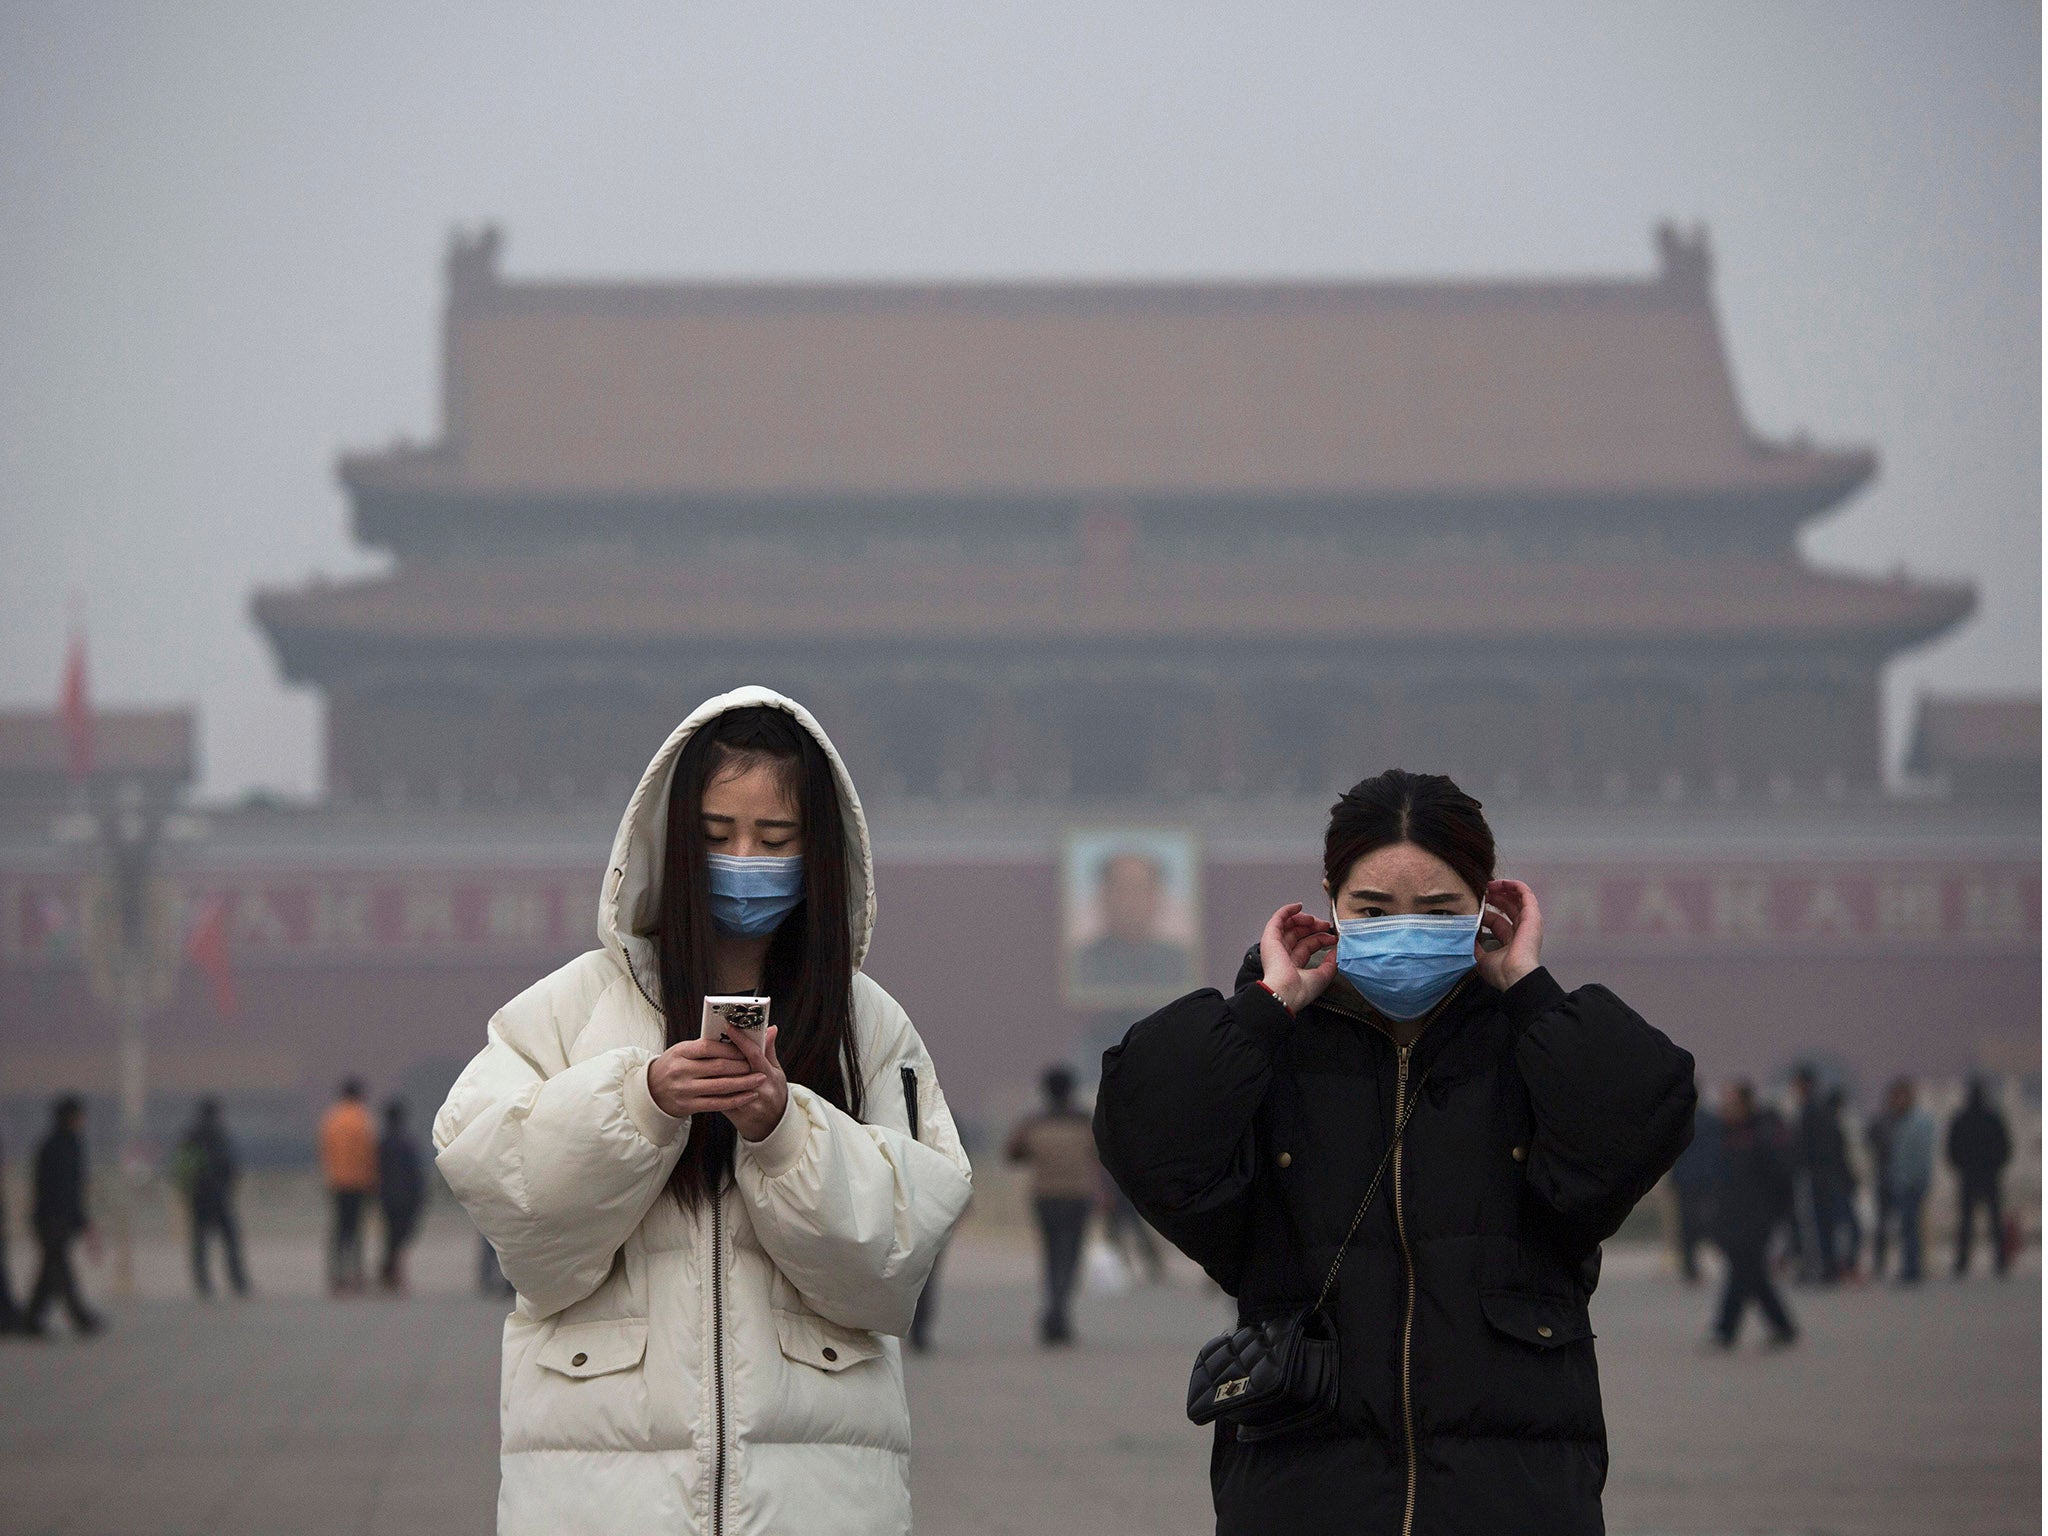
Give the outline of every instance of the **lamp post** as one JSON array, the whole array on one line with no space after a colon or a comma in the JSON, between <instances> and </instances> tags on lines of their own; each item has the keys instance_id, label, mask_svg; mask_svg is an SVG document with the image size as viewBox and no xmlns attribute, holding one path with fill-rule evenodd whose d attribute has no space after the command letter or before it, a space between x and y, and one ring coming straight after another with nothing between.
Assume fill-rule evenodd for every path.
<instances>
[{"instance_id":1,"label":"lamp post","mask_svg":"<svg viewBox=\"0 0 2048 1536\"><path fill-rule=\"evenodd\" d=\"M94 997L114 1013L117 1025L116 1081L119 1110L119 1151L113 1188L114 1292L123 1298L134 1295L134 1214L137 1190L152 1172L146 1129L148 1091L146 1021L172 999L182 959L182 920L177 892L156 870L164 840L203 836L204 824L196 818L175 814L136 779L122 779L109 797L91 797L87 809L58 823L59 840L97 845L101 873L86 881L82 909L88 975Z\"/></svg>"}]
</instances>

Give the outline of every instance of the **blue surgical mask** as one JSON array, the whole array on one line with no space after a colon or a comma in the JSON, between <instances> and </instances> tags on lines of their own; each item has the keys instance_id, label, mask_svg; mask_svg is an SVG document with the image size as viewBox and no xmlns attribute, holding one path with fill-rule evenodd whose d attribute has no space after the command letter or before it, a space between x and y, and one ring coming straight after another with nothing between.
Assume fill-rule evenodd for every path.
<instances>
[{"instance_id":1,"label":"blue surgical mask","mask_svg":"<svg viewBox=\"0 0 2048 1536\"><path fill-rule=\"evenodd\" d=\"M1476 963L1475 950L1483 913L1472 915L1418 915L1338 920L1337 968L1375 1009L1390 1020L1410 1022L1429 1012Z\"/></svg>"},{"instance_id":2,"label":"blue surgical mask","mask_svg":"<svg viewBox=\"0 0 2048 1536\"><path fill-rule=\"evenodd\" d=\"M742 856L707 853L709 900L714 927L727 938L751 938L773 933L804 896L804 871L802 855L788 857Z\"/></svg>"}]
</instances>

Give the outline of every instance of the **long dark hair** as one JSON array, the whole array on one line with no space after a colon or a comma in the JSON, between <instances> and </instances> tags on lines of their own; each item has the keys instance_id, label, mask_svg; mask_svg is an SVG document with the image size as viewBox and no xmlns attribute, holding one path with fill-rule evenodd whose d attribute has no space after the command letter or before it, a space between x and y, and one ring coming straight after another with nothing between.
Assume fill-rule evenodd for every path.
<instances>
[{"instance_id":1,"label":"long dark hair","mask_svg":"<svg viewBox=\"0 0 2048 1536\"><path fill-rule=\"evenodd\" d=\"M852 946L846 822L833 768L818 740L787 711L769 706L745 706L719 714L696 731L679 753L668 799L662 884L655 938L668 1045L698 1037L702 1000L709 989L715 932L710 918L702 812L704 791L716 778L764 762L773 763L800 818L805 872L804 898L775 932L763 964L762 989L772 998L778 1057L790 1082L804 1085L857 1119L862 1115L862 1080L852 1020ZM737 1132L723 1115L696 1116L669 1186L685 1206L722 1187L733 1158Z\"/></svg>"},{"instance_id":2,"label":"long dark hair","mask_svg":"<svg viewBox=\"0 0 2048 1536\"><path fill-rule=\"evenodd\" d=\"M1358 859L1389 845L1411 843L1445 862L1482 903L1496 868L1495 842L1479 801L1462 791L1449 776L1420 774L1390 768L1351 787L1332 808L1325 843L1325 878L1333 901L1339 895L1344 879Z\"/></svg>"}]
</instances>

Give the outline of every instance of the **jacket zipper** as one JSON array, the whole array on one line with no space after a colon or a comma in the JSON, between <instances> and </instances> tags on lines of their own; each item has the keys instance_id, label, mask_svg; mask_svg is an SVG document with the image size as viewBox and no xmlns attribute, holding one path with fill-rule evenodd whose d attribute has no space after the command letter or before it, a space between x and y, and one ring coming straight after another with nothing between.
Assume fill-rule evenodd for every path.
<instances>
[{"instance_id":1,"label":"jacket zipper","mask_svg":"<svg viewBox=\"0 0 2048 1536\"><path fill-rule=\"evenodd\" d=\"M1406 1489L1401 1536L1412 1536L1417 1492L1417 1462L1412 1410L1412 1327L1416 1295L1413 1262L1406 1235L1402 1199L1403 1139L1396 1142L1393 1157L1393 1209L1404 1265L1406 1292L1402 1329L1401 1360L1401 1407L1406 1459ZM1398 1046L1395 1120L1398 1125L1405 1103L1412 1043Z\"/></svg>"},{"instance_id":2,"label":"jacket zipper","mask_svg":"<svg viewBox=\"0 0 2048 1536\"><path fill-rule=\"evenodd\" d=\"M723 1304L723 1205L722 1190L713 1202L712 1302L713 1309L712 1356L714 1395L714 1423L716 1439L713 1462L713 1483L711 1507L711 1536L722 1536L725 1493L727 1447L727 1413L724 1371Z\"/></svg>"}]
</instances>

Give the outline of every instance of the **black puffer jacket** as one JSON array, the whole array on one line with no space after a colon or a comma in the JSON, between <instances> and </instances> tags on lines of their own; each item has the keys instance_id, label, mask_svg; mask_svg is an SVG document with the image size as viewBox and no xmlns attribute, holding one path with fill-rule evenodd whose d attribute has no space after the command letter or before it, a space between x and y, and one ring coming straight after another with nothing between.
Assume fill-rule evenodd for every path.
<instances>
[{"instance_id":1,"label":"black puffer jacket","mask_svg":"<svg viewBox=\"0 0 2048 1536\"><path fill-rule=\"evenodd\" d=\"M1418 1533L1422 1536L1599 1533L1607 1451L1587 1303L1598 1273L1599 1247L1690 1140L1695 1104L1692 1058L1600 986L1567 993L1541 968L1503 994L1472 974L1408 1050L1398 1050L1354 990L1341 980L1296 1019L1257 984L1257 951L1248 955L1235 997L1197 991L1140 1022L1106 1055L1095 1125L1103 1163L1145 1216L1235 1296L1244 1321L1291 1311L1311 1302L1385 1148L1400 1095L1421 1092L1399 1155L1348 1254L1332 1302L1340 1337L1340 1424L1307 1436L1243 1445L1220 1426L1211 1464L1218 1533Z\"/></svg>"}]
</instances>

